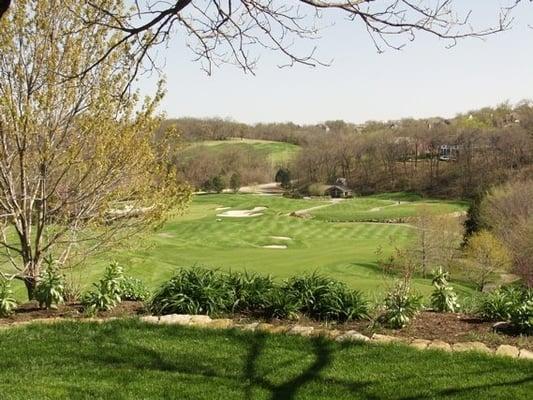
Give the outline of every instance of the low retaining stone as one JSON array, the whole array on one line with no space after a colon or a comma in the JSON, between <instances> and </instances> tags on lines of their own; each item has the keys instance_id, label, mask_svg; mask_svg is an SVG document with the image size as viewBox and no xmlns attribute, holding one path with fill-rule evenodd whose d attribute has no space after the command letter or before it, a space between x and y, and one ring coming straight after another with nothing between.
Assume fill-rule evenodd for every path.
<instances>
[{"instance_id":1,"label":"low retaining stone","mask_svg":"<svg viewBox=\"0 0 533 400\"><path fill-rule=\"evenodd\" d=\"M310 336L312 333L314 329L314 327L308 326L294 325L287 333L294 335L306 336Z\"/></svg>"},{"instance_id":2,"label":"low retaining stone","mask_svg":"<svg viewBox=\"0 0 533 400\"><path fill-rule=\"evenodd\" d=\"M430 340L420 339L413 339L409 344L409 346L413 347L420 350L424 350L428 348L428 347L431 342Z\"/></svg>"},{"instance_id":3,"label":"low retaining stone","mask_svg":"<svg viewBox=\"0 0 533 400\"><path fill-rule=\"evenodd\" d=\"M336 338L336 341L341 342L366 342L370 340L368 337L354 330L350 330L342 334Z\"/></svg>"},{"instance_id":4,"label":"low retaining stone","mask_svg":"<svg viewBox=\"0 0 533 400\"><path fill-rule=\"evenodd\" d=\"M461 342L457 343L455 343L452 347L453 351L459 352L472 351L488 353L492 353L492 350L485 345L484 343L478 342Z\"/></svg>"},{"instance_id":5,"label":"low retaining stone","mask_svg":"<svg viewBox=\"0 0 533 400\"><path fill-rule=\"evenodd\" d=\"M522 359L526 359L533 360L533 352L529 351L525 349L521 349L519 354L518 358Z\"/></svg>"},{"instance_id":6,"label":"low retaining stone","mask_svg":"<svg viewBox=\"0 0 533 400\"><path fill-rule=\"evenodd\" d=\"M428 344L427 349L429 350L433 350L452 351L452 348L450 344L440 340L433 340L432 342Z\"/></svg>"},{"instance_id":7,"label":"low retaining stone","mask_svg":"<svg viewBox=\"0 0 533 400\"><path fill-rule=\"evenodd\" d=\"M517 347L508 345L500 345L497 349L495 353L496 355L508 357L517 358L519 355L520 351Z\"/></svg>"}]
</instances>

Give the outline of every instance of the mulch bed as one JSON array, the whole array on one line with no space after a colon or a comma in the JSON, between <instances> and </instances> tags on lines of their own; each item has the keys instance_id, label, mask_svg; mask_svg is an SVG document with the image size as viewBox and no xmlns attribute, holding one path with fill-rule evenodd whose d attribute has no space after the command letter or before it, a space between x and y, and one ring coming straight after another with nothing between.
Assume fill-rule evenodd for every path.
<instances>
[{"instance_id":1,"label":"mulch bed","mask_svg":"<svg viewBox=\"0 0 533 400\"><path fill-rule=\"evenodd\" d=\"M480 341L485 343L489 346L495 348L502 344L507 344L524 348L533 351L533 336L522 336L512 332L495 332L492 322L487 322L468 315L457 313L438 313L426 311L417 315L406 328L398 330L388 329L378 324L374 324L370 321L356 321L344 324L334 325L327 325L331 328L344 331L355 330L368 336L377 333L393 336L431 340L438 339L451 343L474 341ZM41 310L36 302L31 302L19 306L16 312L8 318L0 318L0 326L40 319L75 318L87 318L80 303L70 303L61 305L55 310ZM139 302L125 301L120 304L110 311L97 313L98 318L125 317L146 314L143 303ZM305 318L298 320L298 324L323 328L324 324ZM250 322L251 318L244 317L233 317L238 322ZM287 321L276 321L268 321L275 324L287 324Z\"/></svg>"},{"instance_id":2,"label":"mulch bed","mask_svg":"<svg viewBox=\"0 0 533 400\"><path fill-rule=\"evenodd\" d=\"M40 319L75 318L86 318L87 316L83 310L83 306L79 303L70 303L59 305L57 309L53 310L46 310L40 309L37 302L30 302L18 306L16 312L12 315L6 318L0 318L0 325L6 325ZM111 310L104 312L99 312L96 316L100 318L123 317L138 315L144 313L144 307L142 302L124 301Z\"/></svg>"}]
</instances>

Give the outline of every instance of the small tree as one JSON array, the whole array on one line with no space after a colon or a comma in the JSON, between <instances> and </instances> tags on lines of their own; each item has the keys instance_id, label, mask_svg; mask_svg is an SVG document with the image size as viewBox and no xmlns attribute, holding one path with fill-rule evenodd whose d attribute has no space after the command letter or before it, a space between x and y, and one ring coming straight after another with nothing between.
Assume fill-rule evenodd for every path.
<instances>
[{"instance_id":1,"label":"small tree","mask_svg":"<svg viewBox=\"0 0 533 400\"><path fill-rule=\"evenodd\" d=\"M221 193L224 189L226 185L223 179L220 175L216 175L218 176L213 177L211 181L211 189L217 193Z\"/></svg>"},{"instance_id":2,"label":"small tree","mask_svg":"<svg viewBox=\"0 0 533 400\"><path fill-rule=\"evenodd\" d=\"M238 192L240 187L241 187L241 176L237 173L233 173L231 176L229 186L230 184L230 188L236 193Z\"/></svg>"},{"instance_id":3,"label":"small tree","mask_svg":"<svg viewBox=\"0 0 533 400\"><path fill-rule=\"evenodd\" d=\"M502 271L507 271L511 266L511 259L505 246L493 235L489 231L483 230L472 236L469 240L466 253L471 265L469 272L472 280L476 283L479 290L483 290L493 274Z\"/></svg>"},{"instance_id":4,"label":"small tree","mask_svg":"<svg viewBox=\"0 0 533 400\"><path fill-rule=\"evenodd\" d=\"M280 168L277 172L275 176L275 182L280 183L282 188L287 189L291 188L291 176L290 171L286 168Z\"/></svg>"},{"instance_id":5,"label":"small tree","mask_svg":"<svg viewBox=\"0 0 533 400\"><path fill-rule=\"evenodd\" d=\"M108 46L120 39L104 26L111 22L111 16L102 19L102 24L83 31L80 16L91 19L97 11L85 8L85 1L26 0L14 2L9 13L0 20L0 210L0 273L25 282L29 299L33 298L42 273L43 260L49 256L56 260L59 268L81 261L90 253L103 250L150 227L158 226L169 212L178 210L187 198L188 190L176 184L175 175L166 163L166 143L160 142L155 146L155 131L160 122L153 113L163 92L140 103L137 94L126 91L133 77L128 49L124 47L106 56ZM120 14L123 10L120 1L107 2L111 10ZM92 65L91 72L84 73Z\"/></svg>"}]
</instances>

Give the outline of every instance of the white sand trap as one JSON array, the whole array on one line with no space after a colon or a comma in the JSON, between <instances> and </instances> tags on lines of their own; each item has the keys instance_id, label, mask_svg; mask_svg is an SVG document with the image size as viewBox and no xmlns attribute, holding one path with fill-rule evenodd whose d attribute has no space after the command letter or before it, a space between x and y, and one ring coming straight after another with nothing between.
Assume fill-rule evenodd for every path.
<instances>
[{"instance_id":1,"label":"white sand trap","mask_svg":"<svg viewBox=\"0 0 533 400\"><path fill-rule=\"evenodd\" d=\"M277 240L288 241L292 240L292 238L283 236L271 236L272 239Z\"/></svg>"},{"instance_id":2,"label":"white sand trap","mask_svg":"<svg viewBox=\"0 0 533 400\"><path fill-rule=\"evenodd\" d=\"M221 211L230 209L232 207L220 207L215 209L217 210L215 211Z\"/></svg>"},{"instance_id":3,"label":"white sand trap","mask_svg":"<svg viewBox=\"0 0 533 400\"><path fill-rule=\"evenodd\" d=\"M255 217L263 215L262 211L266 210L266 207L256 207L251 210L234 210L226 211L220 214L217 214L218 217L245 218L250 217Z\"/></svg>"},{"instance_id":4,"label":"white sand trap","mask_svg":"<svg viewBox=\"0 0 533 400\"><path fill-rule=\"evenodd\" d=\"M158 233L158 237L171 238L176 237L173 234L165 232Z\"/></svg>"},{"instance_id":5,"label":"white sand trap","mask_svg":"<svg viewBox=\"0 0 533 400\"><path fill-rule=\"evenodd\" d=\"M272 249L287 249L287 246L285 245L264 245L266 246L262 246L263 248Z\"/></svg>"}]
</instances>

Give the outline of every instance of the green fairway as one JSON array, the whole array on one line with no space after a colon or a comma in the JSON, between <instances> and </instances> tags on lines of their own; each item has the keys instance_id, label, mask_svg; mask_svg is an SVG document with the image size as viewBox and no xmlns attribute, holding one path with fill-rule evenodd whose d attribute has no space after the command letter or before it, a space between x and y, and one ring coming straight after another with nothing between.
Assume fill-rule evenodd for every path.
<instances>
[{"instance_id":1,"label":"green fairway","mask_svg":"<svg viewBox=\"0 0 533 400\"><path fill-rule=\"evenodd\" d=\"M262 153L271 161L274 166L287 164L286 163L293 159L300 149L300 147L291 143L253 139L242 139L234 138L236 139L205 141L195 143L191 146L206 146L211 148L215 151L223 150L229 146L235 146L244 149L249 149L251 148Z\"/></svg>"},{"instance_id":2,"label":"green fairway","mask_svg":"<svg viewBox=\"0 0 533 400\"><path fill-rule=\"evenodd\" d=\"M144 280L153 287L170 278L177 267L199 265L216 268L253 271L273 275L278 279L316 270L346 283L371 295L382 293L391 282L377 267L376 250L380 244L386 252L390 250L390 237L394 238L397 245L405 244L412 236L413 226L398 224L350 223L327 222L324 216L347 204L366 209L382 204L384 200L368 198L356 199L339 204L332 204L329 199L297 200L271 196L222 194L197 196L185 215L168 222L161 230L141 242L136 242L136 248L125 251L118 251L97 260L97 268L84 269L84 282L95 281L104 264L115 258L125 265L129 273ZM228 207L232 210L248 210L257 207L266 207L262 215L249 218L228 218L216 216L228 210L216 210ZM288 216L290 212L314 207L324 207L310 212L322 215L322 218L306 219ZM414 286L423 293L430 293L431 281L417 278ZM470 290L457 284L459 292L464 293ZM288 247L284 249L262 247L271 245Z\"/></svg>"},{"instance_id":3,"label":"green fairway","mask_svg":"<svg viewBox=\"0 0 533 400\"><path fill-rule=\"evenodd\" d=\"M0 396L3 400L28 399L194 399L200 400L257 399L287 400L348 399L528 399L533 391L533 363L471 353L445 353L433 351L421 352L401 345L341 344L324 340L282 335L271 335L247 332L146 325L132 320L107 323L66 323L0 330Z\"/></svg>"}]
</instances>

